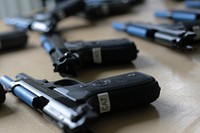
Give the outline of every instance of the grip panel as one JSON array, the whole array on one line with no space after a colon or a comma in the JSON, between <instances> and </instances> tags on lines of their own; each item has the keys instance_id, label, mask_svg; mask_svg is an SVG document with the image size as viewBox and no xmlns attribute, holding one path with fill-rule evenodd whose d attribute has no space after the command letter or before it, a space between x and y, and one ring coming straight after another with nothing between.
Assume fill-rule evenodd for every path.
<instances>
[{"instance_id":1,"label":"grip panel","mask_svg":"<svg viewBox=\"0 0 200 133\"><path fill-rule=\"evenodd\" d=\"M0 38L1 44L0 42L1 47L0 45L0 50L10 50L19 48L24 47L27 43L28 37L25 30L21 31L16 31L18 30L14 31L0 33Z\"/></svg>"},{"instance_id":2,"label":"grip panel","mask_svg":"<svg viewBox=\"0 0 200 133\"><path fill-rule=\"evenodd\" d=\"M67 95L70 99L72 99L76 102L81 102L85 101L95 110L99 112L103 112L102 109L102 105L104 109L105 108L111 108L105 112L112 111L117 111L141 105L148 104L156 100L159 96L160 92L160 88L157 81L151 76L142 73L136 72L132 72L134 73L129 73L112 77L107 78L98 80L88 83L72 86L74 87L67 88L68 92ZM105 101L100 102L101 99Z\"/></svg>"},{"instance_id":3,"label":"grip panel","mask_svg":"<svg viewBox=\"0 0 200 133\"><path fill-rule=\"evenodd\" d=\"M96 64L110 64L117 63L130 62L138 57L137 56L138 51L134 42L123 38L124 39L119 39L107 40L91 42L78 42L75 44L69 44L71 43L66 44L67 49L73 53L78 53L78 54L80 58L81 65Z\"/></svg>"}]
</instances>

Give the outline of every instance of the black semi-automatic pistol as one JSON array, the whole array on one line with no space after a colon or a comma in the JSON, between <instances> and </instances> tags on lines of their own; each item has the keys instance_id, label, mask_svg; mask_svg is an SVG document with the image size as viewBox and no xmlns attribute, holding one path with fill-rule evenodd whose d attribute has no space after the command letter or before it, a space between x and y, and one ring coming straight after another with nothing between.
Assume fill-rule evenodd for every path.
<instances>
[{"instance_id":1,"label":"black semi-automatic pistol","mask_svg":"<svg viewBox=\"0 0 200 133\"><path fill-rule=\"evenodd\" d=\"M0 32L0 52L8 50L14 50L16 49L25 47L27 45L28 37L26 31L22 30L23 31L15 30L14 31Z\"/></svg>"},{"instance_id":2,"label":"black semi-automatic pistol","mask_svg":"<svg viewBox=\"0 0 200 133\"><path fill-rule=\"evenodd\" d=\"M12 92L16 96L33 108L38 110L47 118L58 125L59 127L63 129L65 133L87 133L88 125L91 121L102 113L119 111L126 110L131 108L133 109L136 107L147 105L155 101L159 96L160 92L160 88L157 81L151 76L141 73L137 72L129 73L102 79L86 83L79 82L73 79L66 78L53 82L49 82L46 80L36 80L31 77L27 75L22 73L17 75L15 82L10 78L6 76L1 77L0 81L8 92Z\"/></svg>"},{"instance_id":3,"label":"black semi-automatic pistol","mask_svg":"<svg viewBox=\"0 0 200 133\"><path fill-rule=\"evenodd\" d=\"M194 32L183 29L173 29L167 28L164 26L149 23L137 22L123 23L115 22L113 24L113 28L117 30L126 32L131 35L132 35L149 40L150 40L159 44L164 45L170 47L174 49L185 51L193 51L196 49L191 45L191 41L192 43L195 36L195 34Z\"/></svg>"},{"instance_id":4,"label":"black semi-automatic pistol","mask_svg":"<svg viewBox=\"0 0 200 133\"><path fill-rule=\"evenodd\" d=\"M25 29L29 30L38 31L44 33L52 32L55 31L56 26L58 22L65 18L77 13L83 10L84 6L84 4L83 0L70 0L68 1L64 1L57 5L55 9L51 10L52 11L42 12L38 13L31 17L25 17L7 18L5 20L5 24L13 26L19 29Z\"/></svg>"},{"instance_id":5,"label":"black semi-automatic pistol","mask_svg":"<svg viewBox=\"0 0 200 133\"><path fill-rule=\"evenodd\" d=\"M55 72L59 72L61 76L65 76L68 74L72 74L70 75L76 76L76 71L77 69L82 67L83 66L88 66L102 64L116 64L129 63L133 60L136 59L138 51L133 41L126 39L105 40L103 41L85 42L81 41L71 42L67 42L58 35L56 34L50 35L46 35L44 33L41 37L41 40L42 46L47 53L50 54L51 58L53 62Z\"/></svg>"}]
</instances>

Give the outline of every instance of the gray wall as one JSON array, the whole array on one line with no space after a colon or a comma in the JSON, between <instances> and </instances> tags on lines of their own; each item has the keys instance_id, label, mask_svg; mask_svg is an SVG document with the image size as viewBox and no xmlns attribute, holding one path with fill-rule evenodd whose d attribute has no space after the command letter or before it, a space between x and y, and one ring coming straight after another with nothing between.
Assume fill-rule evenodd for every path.
<instances>
[{"instance_id":1,"label":"gray wall","mask_svg":"<svg viewBox=\"0 0 200 133\"><path fill-rule=\"evenodd\" d=\"M41 1L42 0L0 0L0 18L9 17L19 16L24 15L30 15L30 14L39 10L42 8Z\"/></svg>"}]
</instances>

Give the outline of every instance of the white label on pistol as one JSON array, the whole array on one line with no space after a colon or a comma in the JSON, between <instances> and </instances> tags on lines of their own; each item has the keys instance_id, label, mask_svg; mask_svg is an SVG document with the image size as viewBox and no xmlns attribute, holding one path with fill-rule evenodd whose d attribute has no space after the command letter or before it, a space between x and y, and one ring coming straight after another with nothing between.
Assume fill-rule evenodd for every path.
<instances>
[{"instance_id":1,"label":"white label on pistol","mask_svg":"<svg viewBox=\"0 0 200 133\"><path fill-rule=\"evenodd\" d=\"M98 64L102 63L101 49L102 48L93 48L92 51L93 55L93 59L94 63L98 63Z\"/></svg>"},{"instance_id":2,"label":"white label on pistol","mask_svg":"<svg viewBox=\"0 0 200 133\"><path fill-rule=\"evenodd\" d=\"M106 91L106 93L101 93L97 95L98 97L99 105L100 109L100 113L109 112L111 108L110 104L110 100L109 95Z\"/></svg>"},{"instance_id":3,"label":"white label on pistol","mask_svg":"<svg viewBox=\"0 0 200 133\"><path fill-rule=\"evenodd\" d=\"M195 34L194 40L195 39L196 40L200 39L200 27L198 26L193 26L193 30Z\"/></svg>"}]
</instances>

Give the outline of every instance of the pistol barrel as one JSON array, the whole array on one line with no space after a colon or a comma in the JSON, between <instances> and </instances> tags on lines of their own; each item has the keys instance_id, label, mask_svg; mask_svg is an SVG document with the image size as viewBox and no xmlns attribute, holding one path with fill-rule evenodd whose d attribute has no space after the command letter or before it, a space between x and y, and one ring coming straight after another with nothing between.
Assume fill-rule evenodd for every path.
<instances>
[{"instance_id":1,"label":"pistol barrel","mask_svg":"<svg viewBox=\"0 0 200 133\"><path fill-rule=\"evenodd\" d=\"M175 21L195 21L200 19L200 12L196 10L173 10L169 11L165 10L167 11L157 11L155 12L155 16L159 18L166 18L171 19Z\"/></svg>"}]
</instances>

